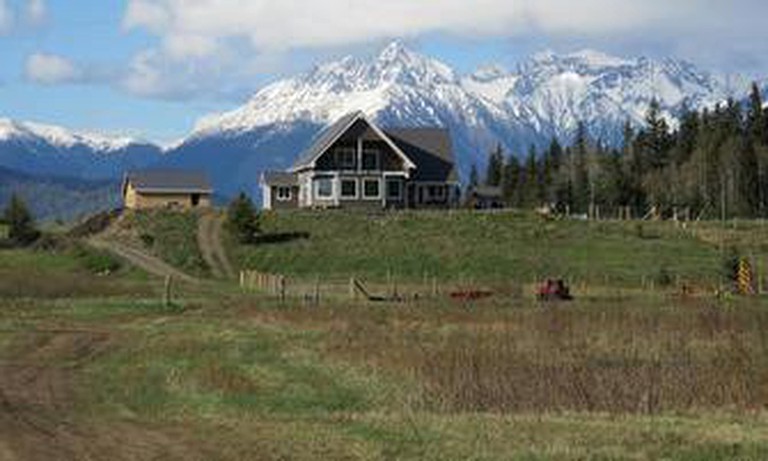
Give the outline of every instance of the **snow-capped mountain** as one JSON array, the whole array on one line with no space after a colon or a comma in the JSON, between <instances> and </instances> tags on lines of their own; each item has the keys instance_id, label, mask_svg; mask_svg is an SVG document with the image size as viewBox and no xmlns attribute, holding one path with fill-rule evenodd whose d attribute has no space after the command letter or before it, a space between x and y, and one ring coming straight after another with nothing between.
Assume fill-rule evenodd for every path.
<instances>
[{"instance_id":1,"label":"snow-capped mountain","mask_svg":"<svg viewBox=\"0 0 768 461\"><path fill-rule=\"evenodd\" d=\"M412 51L400 42L394 42L372 59L347 58L316 67L308 73L272 84L259 91L242 107L230 112L208 116L199 121L192 135L169 155L182 164L184 156L195 157L195 164L204 164L205 150L217 153L217 162L223 160L240 165L238 181L252 181L262 169L287 166L315 131L353 110L362 110L383 126L444 126L451 130L461 170L465 173L472 163L483 165L489 149L497 143L503 144L509 152L524 154L531 144L545 145L553 136L569 143L579 123L584 122L594 137L609 143L619 143L622 128L626 121L641 125L651 101L656 98L673 125L684 108L711 107L732 97L739 99L747 96L747 80L717 76L700 70L690 63L672 59L657 61L645 58L625 59L590 50L564 55L547 52L536 55L512 72L498 66L483 68L471 75L462 76L442 62Z\"/></svg>"},{"instance_id":2,"label":"snow-capped mountain","mask_svg":"<svg viewBox=\"0 0 768 461\"><path fill-rule=\"evenodd\" d=\"M564 55L547 52L535 55L512 71L499 66L484 67L469 75L461 75L446 64L408 49L402 42L394 42L369 59L350 57L318 66L301 75L273 83L258 91L245 105L230 112L203 117L185 140L166 149L135 140L69 132L62 128L0 119L0 165L26 173L94 178L118 178L125 170L149 165L202 169L209 173L219 194L228 196L242 190L258 195L258 175L266 169L281 169L289 166L320 129L348 112L362 110L383 126L445 126L451 131L460 168L464 177L473 163L483 167L489 150L500 142L508 152L524 156L531 144L543 146L554 136L568 144L580 121L585 123L593 136L607 143L618 144L625 121L641 125L650 102L656 98L672 124L685 107L696 109L713 106L730 98L746 98L749 84L744 78L713 75L681 60L625 59L590 50Z\"/></svg>"},{"instance_id":3,"label":"snow-capped mountain","mask_svg":"<svg viewBox=\"0 0 768 461\"><path fill-rule=\"evenodd\" d=\"M8 119L0 119L0 165L18 171L36 175L104 179L120 177L126 169L137 168L149 165L158 161L162 152L160 148L152 144L124 137L113 137L95 134L73 132L61 127L29 122L20 122Z\"/></svg>"}]
</instances>

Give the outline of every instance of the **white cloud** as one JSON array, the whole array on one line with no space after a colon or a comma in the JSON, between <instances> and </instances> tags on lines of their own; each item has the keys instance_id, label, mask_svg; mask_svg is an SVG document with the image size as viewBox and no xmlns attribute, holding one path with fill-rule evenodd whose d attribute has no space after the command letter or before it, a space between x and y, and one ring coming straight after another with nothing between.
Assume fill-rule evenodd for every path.
<instances>
[{"instance_id":1,"label":"white cloud","mask_svg":"<svg viewBox=\"0 0 768 461\"><path fill-rule=\"evenodd\" d=\"M30 24L35 26L43 24L47 19L48 12L45 0L27 0L25 11L25 15L26 19Z\"/></svg>"},{"instance_id":2,"label":"white cloud","mask_svg":"<svg viewBox=\"0 0 768 461\"><path fill-rule=\"evenodd\" d=\"M162 3L151 0L130 0L122 23L127 30L136 27L144 27L157 33L161 33L168 28L171 22L170 13Z\"/></svg>"},{"instance_id":3,"label":"white cloud","mask_svg":"<svg viewBox=\"0 0 768 461\"><path fill-rule=\"evenodd\" d=\"M182 60L188 58L205 58L215 54L219 47L216 39L207 37L202 35L169 35L164 42L164 49L171 58Z\"/></svg>"},{"instance_id":4,"label":"white cloud","mask_svg":"<svg viewBox=\"0 0 768 461\"><path fill-rule=\"evenodd\" d=\"M52 85L66 83L74 83L82 80L85 74L74 64L65 58L56 55L40 53L36 53L31 55L27 58L25 71L26 77L29 81L45 85Z\"/></svg>"},{"instance_id":5,"label":"white cloud","mask_svg":"<svg viewBox=\"0 0 768 461\"><path fill-rule=\"evenodd\" d=\"M7 34L12 30L14 23L14 17L13 12L10 7L7 0L0 0L0 35Z\"/></svg>"},{"instance_id":6,"label":"white cloud","mask_svg":"<svg viewBox=\"0 0 768 461\"><path fill-rule=\"evenodd\" d=\"M413 36L436 32L476 35L513 35L533 30L560 33L602 34L653 25L661 21L679 19L696 10L703 0L652 0L630 2L613 0L468 0L357 0L353 2L346 0L307 1L301 0L129 0L124 20L125 28L145 28L166 39L181 36L206 37L210 39L247 38L257 50L267 50L345 45L392 37Z\"/></svg>"},{"instance_id":7,"label":"white cloud","mask_svg":"<svg viewBox=\"0 0 768 461\"><path fill-rule=\"evenodd\" d=\"M547 37L563 43L578 38L581 42L608 44L631 40L640 45L628 48L629 54L644 54L648 46L662 46L670 54L689 49L685 56L697 57L694 51L731 62L738 30L754 31L752 37L738 37L740 42L764 43L761 20L768 14L768 2L763 0L475 0L128 0L122 24L125 31L143 30L157 37L158 43L135 57L121 86L129 91L146 96L172 96L217 93L219 86L243 84L252 78L257 64L291 50L317 52L369 44L392 38L410 39L433 34L474 38ZM713 42L717 45L704 48L700 44Z\"/></svg>"}]
</instances>

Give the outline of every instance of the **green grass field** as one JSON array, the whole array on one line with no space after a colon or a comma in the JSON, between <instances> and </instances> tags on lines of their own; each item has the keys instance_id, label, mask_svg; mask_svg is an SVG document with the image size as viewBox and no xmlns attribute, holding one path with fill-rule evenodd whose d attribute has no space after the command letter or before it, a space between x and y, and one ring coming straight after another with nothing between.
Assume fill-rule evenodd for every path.
<instances>
[{"instance_id":1,"label":"green grass field","mask_svg":"<svg viewBox=\"0 0 768 461\"><path fill-rule=\"evenodd\" d=\"M4 404L0 419L0 459L78 459L281 460L288 459L411 460L582 459L759 460L768 458L768 302L762 298L680 297L674 287L617 298L610 293L579 297L568 306L544 306L527 296L465 304L438 297L408 304L372 305L341 298L310 308L290 299L284 304L265 294L240 292L232 283L205 288L176 285L173 305L163 305L161 283L129 267L103 272L109 258L75 248L64 251L0 250L0 393ZM578 223L549 223L518 215L402 215L372 218L344 215L290 214L266 217L263 228L270 234L310 233L309 238L231 250L246 265L309 277L324 268L330 278L352 273L384 279L388 270L420 280L426 270L446 278L473 277L491 282L509 277L527 281L531 272L559 269L543 265L536 253L556 254L565 274L597 283L637 284L636 279L653 276L661 267L683 277L717 283L722 239L746 253L762 254L761 224L742 223L724 233L711 224L685 230L666 224ZM189 237L155 239L157 254L178 253ZM190 226L187 218L158 223L171 236ZM590 266L603 261L610 270L607 280ZM485 258L497 262L493 271L483 264ZM348 242L351 228L361 233Z\"/></svg>"},{"instance_id":2,"label":"green grass field","mask_svg":"<svg viewBox=\"0 0 768 461\"><path fill-rule=\"evenodd\" d=\"M421 280L425 274L448 280L471 279L482 282L528 282L547 276L561 276L573 281L604 285L637 286L665 275L703 285L717 284L720 273L720 254L718 246L703 240L692 230L679 229L668 223L645 223L546 221L527 214L475 214L467 212L370 216L330 212L266 214L262 222L263 232L268 236L299 234L308 237L247 247L230 247L242 267L303 277L323 276L343 278L353 276L382 281L390 274L405 280Z\"/></svg>"}]
</instances>

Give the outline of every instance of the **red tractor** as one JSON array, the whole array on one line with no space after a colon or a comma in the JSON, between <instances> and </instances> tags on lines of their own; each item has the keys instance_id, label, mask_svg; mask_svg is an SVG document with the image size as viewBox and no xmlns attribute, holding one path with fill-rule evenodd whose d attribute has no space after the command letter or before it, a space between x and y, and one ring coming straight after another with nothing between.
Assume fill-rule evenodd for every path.
<instances>
[{"instance_id":1,"label":"red tractor","mask_svg":"<svg viewBox=\"0 0 768 461\"><path fill-rule=\"evenodd\" d=\"M573 300L573 296L570 293L570 289L566 283L561 279L553 280L555 279L548 279L536 289L537 298L542 301L569 301Z\"/></svg>"}]
</instances>

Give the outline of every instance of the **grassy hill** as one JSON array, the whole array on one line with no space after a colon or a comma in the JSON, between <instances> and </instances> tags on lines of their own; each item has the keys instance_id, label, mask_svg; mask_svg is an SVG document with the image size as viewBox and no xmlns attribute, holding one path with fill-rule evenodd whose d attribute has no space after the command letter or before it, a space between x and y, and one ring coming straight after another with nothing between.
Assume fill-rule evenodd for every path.
<instances>
[{"instance_id":1,"label":"grassy hill","mask_svg":"<svg viewBox=\"0 0 768 461\"><path fill-rule=\"evenodd\" d=\"M479 214L467 212L445 213L409 213L374 216L336 212L319 213L267 213L263 215L261 243L251 246L230 245L231 251L242 267L303 277L317 276L342 278L354 275L380 281L392 274L403 280L421 280L425 274L449 280L470 279L489 283L513 281L530 282L540 277L559 276L580 282L632 286L658 279L680 279L705 285L717 283L720 274L721 256L718 234L706 224L683 229L668 223L549 221L525 213ZM736 242L745 246L755 242Z\"/></svg>"}]
</instances>

